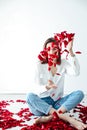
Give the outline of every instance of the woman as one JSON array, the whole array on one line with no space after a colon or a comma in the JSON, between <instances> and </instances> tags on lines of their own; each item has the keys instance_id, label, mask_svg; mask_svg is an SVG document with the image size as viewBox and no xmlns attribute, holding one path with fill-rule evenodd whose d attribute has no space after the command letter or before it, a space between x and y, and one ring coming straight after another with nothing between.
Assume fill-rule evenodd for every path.
<instances>
[{"instance_id":1,"label":"woman","mask_svg":"<svg viewBox=\"0 0 87 130\"><path fill-rule=\"evenodd\" d=\"M27 102L31 111L34 115L39 116L35 121L35 123L46 122L50 121L53 117L53 113L55 112L58 114L59 118L68 122L76 128L80 130L86 129L87 125L82 123L83 122L78 121L73 118L68 116L66 112L68 112L69 111L80 103L84 96L83 92L81 90L75 91L66 96L63 97L64 85L65 74L76 75L74 76L79 75L80 68L79 65L78 61L74 53L72 48L73 46L73 40L69 42L68 47L68 51L70 55L71 59L71 63L70 63L66 60L61 59L60 51L56 43L56 41L54 38L51 38L47 39L44 45L44 50L45 48L47 52L47 56L45 53L44 57L42 54L42 60L37 63L36 73L35 71L36 78L35 87L39 94L35 93L29 93L27 96ZM53 60L52 61L52 64L48 63L50 62L49 59ZM56 54L56 56L52 59L52 57L51 56ZM41 89L41 93L39 89L39 87ZM61 114L59 114L60 112L61 110ZM55 45L52 45L53 44Z\"/></svg>"}]
</instances>

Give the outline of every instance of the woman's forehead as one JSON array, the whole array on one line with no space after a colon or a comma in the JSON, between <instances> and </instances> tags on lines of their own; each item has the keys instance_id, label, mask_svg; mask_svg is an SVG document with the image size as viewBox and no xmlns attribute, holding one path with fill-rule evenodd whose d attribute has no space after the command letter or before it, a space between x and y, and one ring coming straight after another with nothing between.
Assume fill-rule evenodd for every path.
<instances>
[{"instance_id":1,"label":"woman's forehead","mask_svg":"<svg viewBox=\"0 0 87 130\"><path fill-rule=\"evenodd\" d=\"M46 47L48 48L49 47L53 47L51 48L58 47L56 43L52 42L51 42L49 43L48 43Z\"/></svg>"},{"instance_id":2,"label":"woman's forehead","mask_svg":"<svg viewBox=\"0 0 87 130\"><path fill-rule=\"evenodd\" d=\"M47 47L51 47L52 46L52 42L51 42L47 44Z\"/></svg>"}]
</instances>

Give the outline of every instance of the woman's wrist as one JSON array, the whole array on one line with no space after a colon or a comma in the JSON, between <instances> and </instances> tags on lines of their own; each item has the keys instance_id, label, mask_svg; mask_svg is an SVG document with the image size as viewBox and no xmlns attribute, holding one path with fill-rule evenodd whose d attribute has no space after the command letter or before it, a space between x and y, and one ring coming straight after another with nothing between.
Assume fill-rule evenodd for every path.
<instances>
[{"instance_id":1,"label":"woman's wrist","mask_svg":"<svg viewBox=\"0 0 87 130\"><path fill-rule=\"evenodd\" d=\"M69 53L71 57L74 57L75 55L73 52L73 50L69 50Z\"/></svg>"},{"instance_id":2,"label":"woman's wrist","mask_svg":"<svg viewBox=\"0 0 87 130\"><path fill-rule=\"evenodd\" d=\"M49 86L46 85L46 89L49 90L50 89Z\"/></svg>"}]
</instances>

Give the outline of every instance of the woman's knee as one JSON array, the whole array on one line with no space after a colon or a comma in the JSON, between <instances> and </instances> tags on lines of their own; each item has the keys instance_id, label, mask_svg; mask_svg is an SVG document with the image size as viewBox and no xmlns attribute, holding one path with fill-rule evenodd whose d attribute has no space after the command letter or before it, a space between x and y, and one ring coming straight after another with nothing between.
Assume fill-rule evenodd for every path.
<instances>
[{"instance_id":1,"label":"woman's knee","mask_svg":"<svg viewBox=\"0 0 87 130\"><path fill-rule=\"evenodd\" d=\"M77 90L76 93L81 100L84 98L84 94L82 90Z\"/></svg>"},{"instance_id":2,"label":"woman's knee","mask_svg":"<svg viewBox=\"0 0 87 130\"><path fill-rule=\"evenodd\" d=\"M27 103L32 102L30 101L34 100L36 95L33 93L28 93L26 97L26 99Z\"/></svg>"}]
</instances>

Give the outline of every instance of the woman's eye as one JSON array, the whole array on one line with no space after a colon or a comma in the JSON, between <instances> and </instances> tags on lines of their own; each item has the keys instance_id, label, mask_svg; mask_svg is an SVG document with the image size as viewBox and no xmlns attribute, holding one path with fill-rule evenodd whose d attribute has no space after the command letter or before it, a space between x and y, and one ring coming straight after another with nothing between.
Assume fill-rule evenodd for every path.
<instances>
[{"instance_id":1,"label":"woman's eye","mask_svg":"<svg viewBox=\"0 0 87 130\"><path fill-rule=\"evenodd\" d=\"M57 48L53 48L53 50L57 50Z\"/></svg>"}]
</instances>

